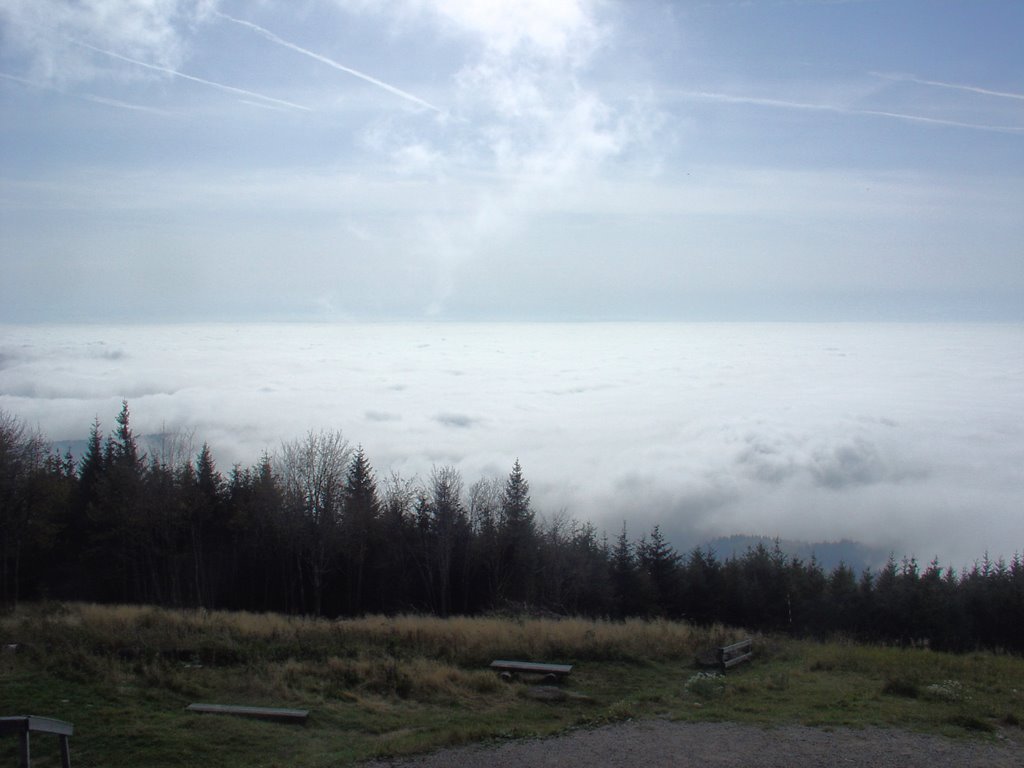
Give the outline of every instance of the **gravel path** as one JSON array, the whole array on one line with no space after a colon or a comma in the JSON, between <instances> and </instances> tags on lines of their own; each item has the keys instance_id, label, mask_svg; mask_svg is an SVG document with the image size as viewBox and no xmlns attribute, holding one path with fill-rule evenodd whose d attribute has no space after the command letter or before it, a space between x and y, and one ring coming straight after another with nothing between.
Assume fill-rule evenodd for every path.
<instances>
[{"instance_id":1,"label":"gravel path","mask_svg":"<svg viewBox=\"0 0 1024 768\"><path fill-rule=\"evenodd\" d=\"M809 768L813 766L839 766L855 768L1021 768L1024 764L1024 739L1019 729L1012 729L997 743L950 739L881 728L824 730L799 726L786 726L769 729L730 723L678 723L665 720L648 720L574 732L549 739L515 741L493 746L475 746L444 750L420 758L368 763L365 768L438 768L445 765L466 768L522 768L575 765L597 768L636 766L644 768L678 767L755 766L766 768Z\"/></svg>"}]
</instances>

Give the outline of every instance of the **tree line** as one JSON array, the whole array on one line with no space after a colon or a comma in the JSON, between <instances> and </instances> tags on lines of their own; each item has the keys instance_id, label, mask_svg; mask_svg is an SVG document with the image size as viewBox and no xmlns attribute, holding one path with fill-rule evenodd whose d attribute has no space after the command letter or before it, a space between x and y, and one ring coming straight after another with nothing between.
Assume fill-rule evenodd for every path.
<instances>
[{"instance_id":1,"label":"tree line","mask_svg":"<svg viewBox=\"0 0 1024 768\"><path fill-rule=\"evenodd\" d=\"M146 454L140 449L125 401L109 436L95 420L82 458L53 452L48 441L13 415L0 410L0 597L7 608L23 600L51 599L347 616L375 613L428 612L443 616L501 611L621 618L636 616L662 617L819 637L840 633L869 641L919 643L956 651L984 647L1024 652L1024 562L1018 553L1009 562L984 558L967 570L892 558L882 569L857 572L842 563L827 573L816 560L792 557L776 546L757 545L723 560L707 547L680 554L655 526L635 540L625 525L611 540L593 525L562 513L541 517L533 509L527 480L517 459L506 478L484 478L467 485L453 466L435 467L425 480L376 475L362 446L353 446L337 431L312 432L245 467L236 464L225 476L217 467L207 444L193 456L187 439L170 435Z\"/></svg>"}]
</instances>

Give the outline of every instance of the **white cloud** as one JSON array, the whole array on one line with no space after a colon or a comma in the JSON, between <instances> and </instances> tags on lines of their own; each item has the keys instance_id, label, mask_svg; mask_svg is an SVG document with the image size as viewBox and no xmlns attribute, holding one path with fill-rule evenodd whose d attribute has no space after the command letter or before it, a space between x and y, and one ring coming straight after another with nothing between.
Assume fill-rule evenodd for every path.
<instances>
[{"instance_id":1,"label":"white cloud","mask_svg":"<svg viewBox=\"0 0 1024 768\"><path fill-rule=\"evenodd\" d=\"M416 219L407 239L409 250L436 266L435 278L423 305L429 315L443 312L459 286L460 268L492 249L492 244L529 225L532 216L598 179L608 164L635 143L649 139L661 118L641 97L615 98L585 81L590 68L616 33L613 24L601 16L602 5L581 0L550 2L472 2L461 0L412 1L388 6L341 2L348 11L390 14L390 21L409 36L440 32L459 42L466 58L452 76L453 93L445 102L452 117L431 135L389 122L372 125L364 134L367 145L390 157L402 172L417 171L438 190L433 199L450 205L438 215L428 210Z\"/></svg>"},{"instance_id":2,"label":"white cloud","mask_svg":"<svg viewBox=\"0 0 1024 768\"><path fill-rule=\"evenodd\" d=\"M601 38L603 30L595 17L596 4L584 0L448 0L435 0L424 4L456 29L477 37L492 55L504 57L519 54L536 55L548 59L567 60L575 64L583 64Z\"/></svg>"},{"instance_id":3,"label":"white cloud","mask_svg":"<svg viewBox=\"0 0 1024 768\"><path fill-rule=\"evenodd\" d=\"M1024 406L1016 353L1023 343L1021 326L861 325L430 325L349 325L0 327L0 407L37 424L53 439L85 437L94 414L110 429L122 397L128 397L139 435L182 426L210 443L222 465L256 462L261 452L315 428L342 428L349 439L363 444L378 471L426 476L434 463L455 463L468 481L507 470L520 457L541 512L563 509L616 531L624 516L637 536L655 524L696 537L751 533L815 539L855 538L883 547L959 565L985 553L1010 555L1024 538L1020 512L1024 434L1018 416Z\"/></svg>"},{"instance_id":4,"label":"white cloud","mask_svg":"<svg viewBox=\"0 0 1024 768\"><path fill-rule=\"evenodd\" d=\"M405 31L426 17L449 34L469 38L475 46L497 56L526 55L557 59L585 57L599 42L606 30L596 19L597 3L587 0L406 0L385 4L369 0L334 0L335 4L349 12L387 14Z\"/></svg>"},{"instance_id":5,"label":"white cloud","mask_svg":"<svg viewBox=\"0 0 1024 768\"><path fill-rule=\"evenodd\" d=\"M80 0L76 2L61 0L5 0L0 5L0 22L5 45L30 57L30 77L50 82L72 83L111 75L108 69L97 67L92 57L75 44L79 42L101 48L113 50L127 57L149 61L158 67L177 68L187 53L187 27L201 17L210 4L205 0Z\"/></svg>"}]
</instances>

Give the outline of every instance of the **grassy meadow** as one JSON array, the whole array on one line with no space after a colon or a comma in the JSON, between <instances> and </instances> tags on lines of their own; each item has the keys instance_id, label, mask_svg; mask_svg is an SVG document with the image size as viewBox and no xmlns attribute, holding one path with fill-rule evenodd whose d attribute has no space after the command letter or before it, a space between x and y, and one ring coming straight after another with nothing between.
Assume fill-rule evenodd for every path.
<instances>
[{"instance_id":1,"label":"grassy meadow","mask_svg":"<svg viewBox=\"0 0 1024 768\"><path fill-rule=\"evenodd\" d=\"M173 611L146 606L31 605L0 618L0 715L31 714L55 717L73 722L72 759L75 766L320 766L349 764L374 757L417 753L454 744L549 734L632 718L661 716L682 720L724 720L762 724L798 723L822 727L884 725L938 733L957 738L991 739L1020 728L1024 712L1024 658L992 653L953 655L918 649L885 648L841 642L819 643L755 636L755 660L721 676L694 668L694 655L744 636L724 627L698 628L682 623L654 621L605 622L574 619L383 617L333 621L264 614ZM568 681L557 689L539 688L531 678L505 683L486 667L495 657L576 664ZM187 712L184 707L193 702L300 708L312 712L305 726ZM55 737L33 738L33 766L59 765ZM0 764L15 764L15 739L0 741Z\"/></svg>"}]
</instances>

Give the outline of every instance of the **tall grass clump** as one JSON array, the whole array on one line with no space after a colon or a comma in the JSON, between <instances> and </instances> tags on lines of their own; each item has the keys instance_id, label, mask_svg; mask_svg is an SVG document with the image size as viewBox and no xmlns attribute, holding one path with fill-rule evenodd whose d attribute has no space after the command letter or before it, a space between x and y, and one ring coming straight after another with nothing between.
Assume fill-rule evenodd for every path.
<instances>
[{"instance_id":1,"label":"tall grass clump","mask_svg":"<svg viewBox=\"0 0 1024 768\"><path fill-rule=\"evenodd\" d=\"M330 620L267 614L84 604L31 606L1 620L4 638L15 638L46 668L61 674L89 677L108 674L112 665L131 665L134 672L169 689L195 693L196 686L183 682L183 668L244 669L252 695L292 699L301 691L336 695L346 690L404 697L434 697L451 693L494 692L494 677L483 671L493 659L504 658L572 663L599 662L654 663L692 659L699 650L734 639L723 627L699 628L679 622L630 620L617 622L584 619L402 616Z\"/></svg>"},{"instance_id":2,"label":"tall grass clump","mask_svg":"<svg viewBox=\"0 0 1024 768\"><path fill-rule=\"evenodd\" d=\"M699 650L730 641L736 635L719 626L700 628L685 623L632 619L621 622L581 619L469 617L441 618L426 616L371 617L331 620L268 614L163 609L154 607L77 604L30 609L5 619L6 633L19 634L25 643L35 642L52 650L59 646L87 648L94 653L146 658L162 657L215 665L282 660L287 658L314 659L351 655L372 648L391 655L423 656L474 667L502 657L542 660L589 661L660 661L691 658Z\"/></svg>"},{"instance_id":3,"label":"tall grass clump","mask_svg":"<svg viewBox=\"0 0 1024 768\"><path fill-rule=\"evenodd\" d=\"M490 618L441 618L420 616L403 616L391 618L372 617L338 622L339 632L361 644L378 644L382 642L412 652L462 665L483 665L496 658L575 661L617 661L666 660L691 658L696 651L726 635L723 628L701 629L679 622L630 620L619 622L579 619L526 618L522 619Z\"/></svg>"}]
</instances>

